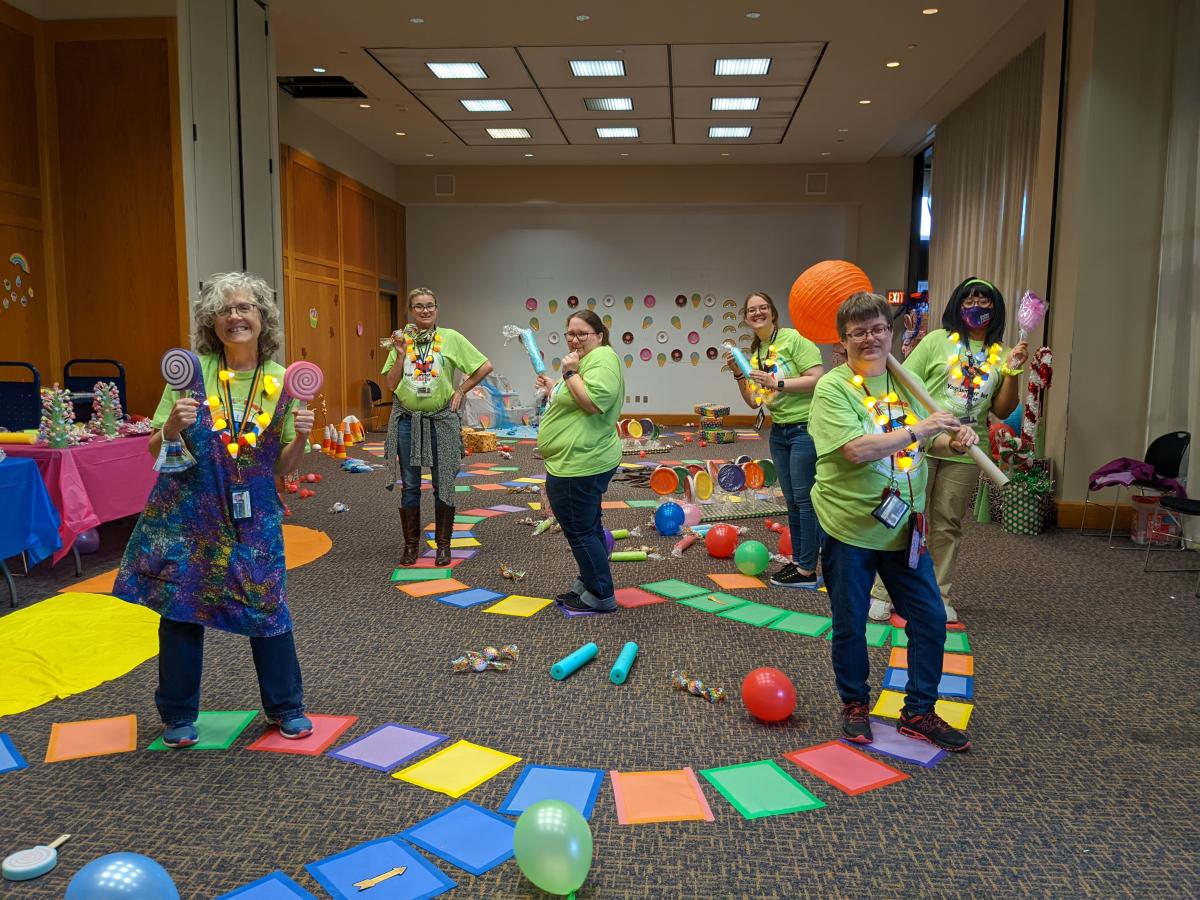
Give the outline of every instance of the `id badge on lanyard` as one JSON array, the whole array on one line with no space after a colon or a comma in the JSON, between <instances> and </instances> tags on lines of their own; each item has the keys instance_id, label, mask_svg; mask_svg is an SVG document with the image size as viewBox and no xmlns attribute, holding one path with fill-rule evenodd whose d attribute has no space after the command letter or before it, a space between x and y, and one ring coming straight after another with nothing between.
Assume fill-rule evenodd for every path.
<instances>
[{"instance_id":1,"label":"id badge on lanyard","mask_svg":"<svg viewBox=\"0 0 1200 900\"><path fill-rule=\"evenodd\" d=\"M235 521L243 521L251 518L252 512L251 496L248 487L236 486L230 489L230 506L232 517Z\"/></svg>"}]
</instances>

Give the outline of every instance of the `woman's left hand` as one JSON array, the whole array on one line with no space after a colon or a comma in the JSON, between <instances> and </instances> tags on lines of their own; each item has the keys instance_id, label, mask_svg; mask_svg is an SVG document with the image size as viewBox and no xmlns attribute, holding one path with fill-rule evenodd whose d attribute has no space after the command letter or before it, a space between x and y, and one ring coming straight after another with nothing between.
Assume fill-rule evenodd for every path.
<instances>
[{"instance_id":1,"label":"woman's left hand","mask_svg":"<svg viewBox=\"0 0 1200 900\"><path fill-rule=\"evenodd\" d=\"M449 403L449 409L454 412L457 412L464 398L464 395L461 389L455 389Z\"/></svg>"},{"instance_id":2,"label":"woman's left hand","mask_svg":"<svg viewBox=\"0 0 1200 900\"><path fill-rule=\"evenodd\" d=\"M1007 366L1012 369L1018 369L1023 368L1028 359L1028 341L1022 341L1014 346L1010 352L1007 362Z\"/></svg>"},{"instance_id":3,"label":"woman's left hand","mask_svg":"<svg viewBox=\"0 0 1200 900\"><path fill-rule=\"evenodd\" d=\"M959 454L964 454L968 448L979 443L979 437L972 426L968 425L962 425L955 434L950 437L949 446L952 451Z\"/></svg>"},{"instance_id":4,"label":"woman's left hand","mask_svg":"<svg viewBox=\"0 0 1200 900\"><path fill-rule=\"evenodd\" d=\"M306 407L295 409L294 416L294 426L296 434L302 437L306 437L312 432L315 422L315 411Z\"/></svg>"},{"instance_id":5,"label":"woman's left hand","mask_svg":"<svg viewBox=\"0 0 1200 900\"><path fill-rule=\"evenodd\" d=\"M561 369L564 373L570 371L577 371L579 364L579 353L572 351L562 358L561 365Z\"/></svg>"},{"instance_id":6,"label":"woman's left hand","mask_svg":"<svg viewBox=\"0 0 1200 900\"><path fill-rule=\"evenodd\" d=\"M755 369L750 372L749 378L756 383L765 388L774 388L777 380L775 376L764 371Z\"/></svg>"}]
</instances>

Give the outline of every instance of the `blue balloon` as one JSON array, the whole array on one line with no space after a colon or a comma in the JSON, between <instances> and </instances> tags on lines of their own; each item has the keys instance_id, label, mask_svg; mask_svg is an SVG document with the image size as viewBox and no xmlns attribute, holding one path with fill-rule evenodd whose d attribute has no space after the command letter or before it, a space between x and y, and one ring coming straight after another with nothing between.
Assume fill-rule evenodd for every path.
<instances>
[{"instance_id":1,"label":"blue balloon","mask_svg":"<svg viewBox=\"0 0 1200 900\"><path fill-rule=\"evenodd\" d=\"M615 545L615 540L610 529L604 527L603 531L603 535L607 553L611 554L613 552Z\"/></svg>"},{"instance_id":2,"label":"blue balloon","mask_svg":"<svg viewBox=\"0 0 1200 900\"><path fill-rule=\"evenodd\" d=\"M668 501L657 507L655 514L655 527L662 536L672 536L678 534L685 522L685 513L682 507L674 502Z\"/></svg>"},{"instance_id":3,"label":"blue balloon","mask_svg":"<svg viewBox=\"0 0 1200 900\"><path fill-rule=\"evenodd\" d=\"M170 876L160 864L147 856L130 852L118 852L98 858L86 864L71 880L64 896L64 900L179 900L180 895Z\"/></svg>"},{"instance_id":4,"label":"blue balloon","mask_svg":"<svg viewBox=\"0 0 1200 900\"><path fill-rule=\"evenodd\" d=\"M75 545L79 552L85 554L96 553L100 546L100 538L98 532L95 528L85 530L78 535L75 540Z\"/></svg>"}]
</instances>

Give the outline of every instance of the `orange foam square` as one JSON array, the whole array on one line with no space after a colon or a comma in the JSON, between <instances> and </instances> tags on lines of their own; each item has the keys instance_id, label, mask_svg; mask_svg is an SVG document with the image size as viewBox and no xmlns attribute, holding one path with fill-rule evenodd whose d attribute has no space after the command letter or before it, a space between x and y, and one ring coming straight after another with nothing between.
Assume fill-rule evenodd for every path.
<instances>
[{"instance_id":1,"label":"orange foam square","mask_svg":"<svg viewBox=\"0 0 1200 900\"><path fill-rule=\"evenodd\" d=\"M680 770L629 772L610 771L610 776L620 824L642 824L675 821L713 821L714 817L692 769L688 767Z\"/></svg>"},{"instance_id":2,"label":"orange foam square","mask_svg":"<svg viewBox=\"0 0 1200 900\"><path fill-rule=\"evenodd\" d=\"M444 593L469 589L469 587L456 579L450 578L396 585L398 589L413 597L424 597Z\"/></svg>"},{"instance_id":3,"label":"orange foam square","mask_svg":"<svg viewBox=\"0 0 1200 900\"><path fill-rule=\"evenodd\" d=\"M625 500L614 500L612 501L602 501L601 506L602 509L624 509L629 507Z\"/></svg>"},{"instance_id":4,"label":"orange foam square","mask_svg":"<svg viewBox=\"0 0 1200 900\"><path fill-rule=\"evenodd\" d=\"M134 714L118 717L53 724L45 758L46 763L133 751L136 747L137 720Z\"/></svg>"},{"instance_id":5,"label":"orange foam square","mask_svg":"<svg viewBox=\"0 0 1200 900\"><path fill-rule=\"evenodd\" d=\"M709 574L708 577L723 589L760 588L767 586L762 581L756 577L744 575L739 573L721 573L719 574Z\"/></svg>"},{"instance_id":6,"label":"orange foam square","mask_svg":"<svg viewBox=\"0 0 1200 900\"><path fill-rule=\"evenodd\" d=\"M943 656L943 663L942 667L943 673L966 676L974 676L973 655L946 653ZM899 648L893 647L889 661L889 666L896 668L908 668L908 648Z\"/></svg>"}]
</instances>

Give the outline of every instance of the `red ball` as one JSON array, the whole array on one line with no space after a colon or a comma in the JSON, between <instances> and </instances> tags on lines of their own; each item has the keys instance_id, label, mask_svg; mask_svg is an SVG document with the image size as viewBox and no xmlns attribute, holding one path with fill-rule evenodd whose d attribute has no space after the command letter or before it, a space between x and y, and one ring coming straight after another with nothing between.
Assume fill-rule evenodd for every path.
<instances>
[{"instance_id":1,"label":"red ball","mask_svg":"<svg viewBox=\"0 0 1200 900\"><path fill-rule=\"evenodd\" d=\"M322 475L316 474L311 477L312 481L318 482L318 483L322 481Z\"/></svg>"},{"instance_id":2,"label":"red ball","mask_svg":"<svg viewBox=\"0 0 1200 900\"><path fill-rule=\"evenodd\" d=\"M318 481L316 474L310 473L303 477L303 480L310 483Z\"/></svg>"},{"instance_id":3,"label":"red ball","mask_svg":"<svg viewBox=\"0 0 1200 900\"><path fill-rule=\"evenodd\" d=\"M642 450L643 451L639 451L639 457L644 458L647 456L646 451Z\"/></svg>"},{"instance_id":4,"label":"red ball","mask_svg":"<svg viewBox=\"0 0 1200 900\"><path fill-rule=\"evenodd\" d=\"M693 440L692 436L688 435L684 437L684 442L687 443L691 443Z\"/></svg>"},{"instance_id":5,"label":"red ball","mask_svg":"<svg viewBox=\"0 0 1200 900\"><path fill-rule=\"evenodd\" d=\"M780 555L791 559L793 551L791 537L789 529L785 528L780 531L779 550Z\"/></svg>"},{"instance_id":6,"label":"red ball","mask_svg":"<svg viewBox=\"0 0 1200 900\"><path fill-rule=\"evenodd\" d=\"M289 483L285 486L288 493L297 493L298 489L297 485L293 483Z\"/></svg>"},{"instance_id":7,"label":"red ball","mask_svg":"<svg viewBox=\"0 0 1200 900\"><path fill-rule=\"evenodd\" d=\"M731 558L735 552L738 540L738 532L733 526L721 523L712 526L708 531L705 538L705 544L708 554L715 558Z\"/></svg>"},{"instance_id":8,"label":"red ball","mask_svg":"<svg viewBox=\"0 0 1200 900\"><path fill-rule=\"evenodd\" d=\"M699 445L701 447L706 447L707 445L707 441L705 440L700 440Z\"/></svg>"},{"instance_id":9,"label":"red ball","mask_svg":"<svg viewBox=\"0 0 1200 900\"><path fill-rule=\"evenodd\" d=\"M795 709L796 701L795 688L786 674L777 669L769 667L761 667L749 672L742 684L742 701L750 713L761 720L768 722L777 722L788 718Z\"/></svg>"}]
</instances>

